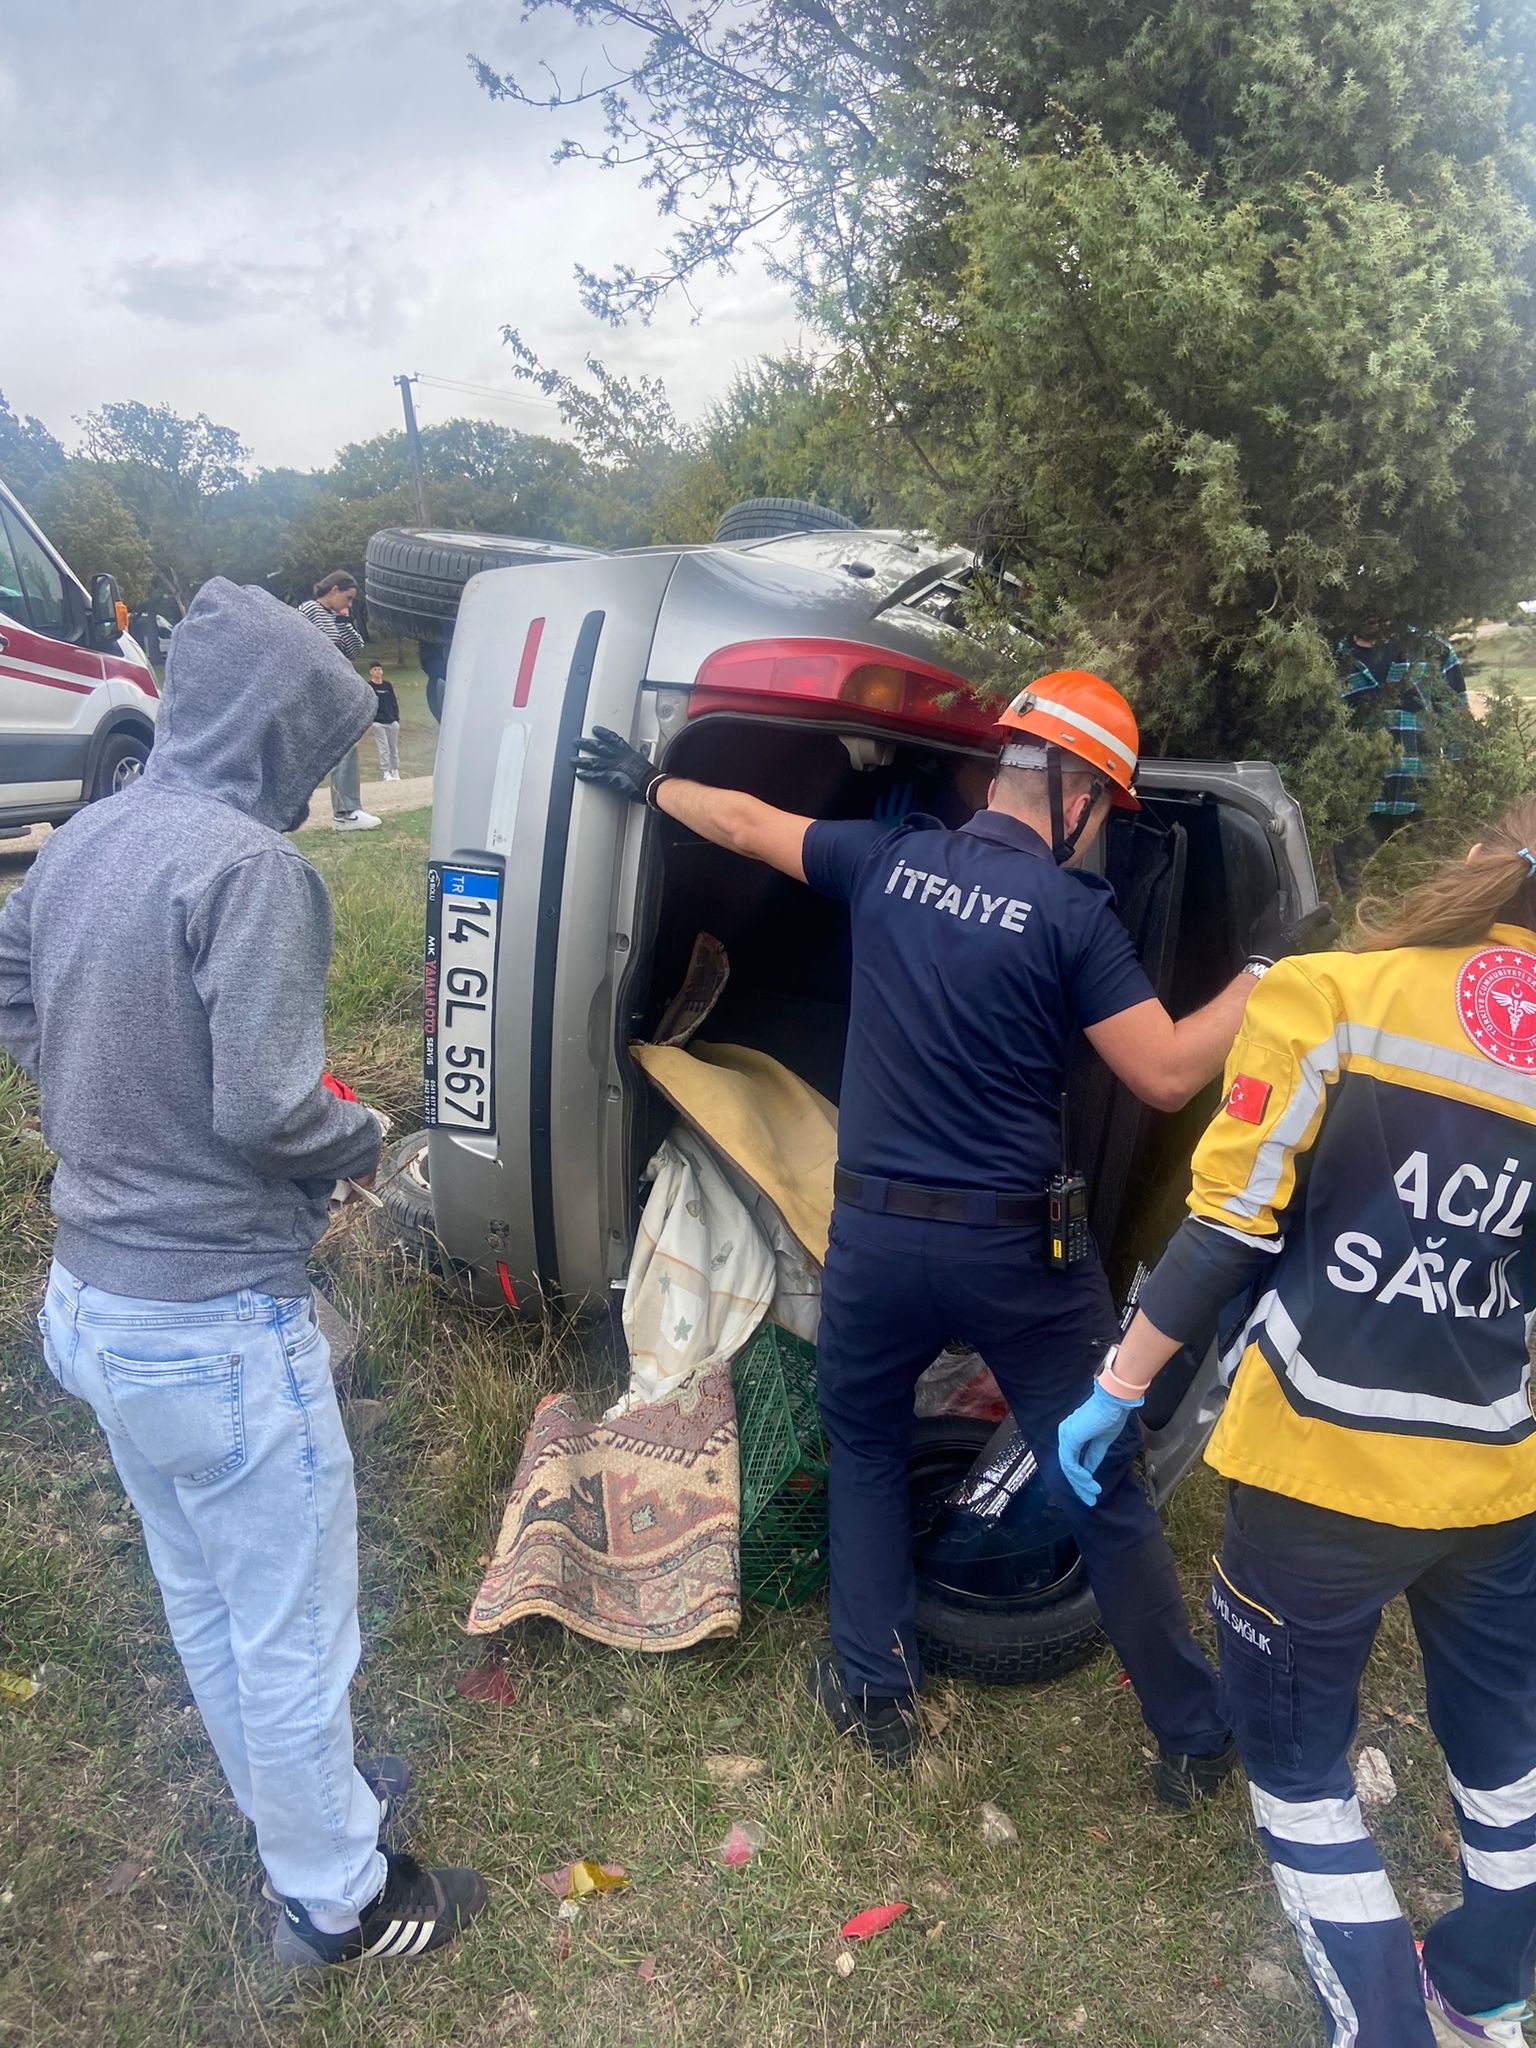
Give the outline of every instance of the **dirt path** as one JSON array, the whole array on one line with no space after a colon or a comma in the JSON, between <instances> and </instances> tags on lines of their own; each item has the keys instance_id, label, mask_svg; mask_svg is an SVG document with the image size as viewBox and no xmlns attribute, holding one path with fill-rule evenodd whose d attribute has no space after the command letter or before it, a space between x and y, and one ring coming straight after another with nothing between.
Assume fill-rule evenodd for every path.
<instances>
[{"instance_id":1,"label":"dirt path","mask_svg":"<svg viewBox=\"0 0 1536 2048\"><path fill-rule=\"evenodd\" d=\"M429 774L402 779L393 783L362 782L361 799L363 809L379 817L384 817L429 806L432 802L433 776ZM311 802L310 815L302 831L330 825L332 816L329 788L327 784L317 791Z\"/></svg>"},{"instance_id":2,"label":"dirt path","mask_svg":"<svg viewBox=\"0 0 1536 2048\"><path fill-rule=\"evenodd\" d=\"M434 779L429 773L392 783L364 782L361 786L362 808L381 818L431 805ZM25 859L38 851L53 827L41 824L20 837L0 839L0 889L8 877L12 882L21 880ZM317 791L312 800L310 815L302 831L330 825L332 814L328 784Z\"/></svg>"}]
</instances>

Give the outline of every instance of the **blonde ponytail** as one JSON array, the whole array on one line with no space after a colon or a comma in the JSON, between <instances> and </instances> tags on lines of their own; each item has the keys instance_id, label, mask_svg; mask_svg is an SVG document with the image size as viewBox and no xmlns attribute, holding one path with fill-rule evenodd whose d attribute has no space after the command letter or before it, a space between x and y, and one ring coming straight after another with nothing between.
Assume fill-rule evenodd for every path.
<instances>
[{"instance_id":1,"label":"blonde ponytail","mask_svg":"<svg viewBox=\"0 0 1536 2048\"><path fill-rule=\"evenodd\" d=\"M1364 951L1421 946L1451 946L1475 943L1500 921L1536 930L1536 797L1526 797L1485 833L1481 843L1468 858L1447 862L1399 899L1367 898L1358 905L1352 950Z\"/></svg>"}]
</instances>

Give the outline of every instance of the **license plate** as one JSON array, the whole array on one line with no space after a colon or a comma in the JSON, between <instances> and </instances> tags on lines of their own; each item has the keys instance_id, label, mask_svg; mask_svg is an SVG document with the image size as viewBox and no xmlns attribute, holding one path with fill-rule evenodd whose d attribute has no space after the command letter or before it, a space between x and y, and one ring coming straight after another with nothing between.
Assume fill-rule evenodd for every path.
<instances>
[{"instance_id":1,"label":"license plate","mask_svg":"<svg viewBox=\"0 0 1536 2048\"><path fill-rule=\"evenodd\" d=\"M496 871L432 861L429 865L424 1018L424 1113L427 1127L490 1133L495 1129L494 1062L495 987L502 876Z\"/></svg>"}]
</instances>

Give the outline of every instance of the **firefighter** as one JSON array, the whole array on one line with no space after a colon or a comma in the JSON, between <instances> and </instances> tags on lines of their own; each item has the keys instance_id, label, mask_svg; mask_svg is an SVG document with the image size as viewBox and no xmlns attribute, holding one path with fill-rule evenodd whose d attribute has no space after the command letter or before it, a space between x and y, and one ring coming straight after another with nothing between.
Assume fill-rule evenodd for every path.
<instances>
[{"instance_id":1,"label":"firefighter","mask_svg":"<svg viewBox=\"0 0 1536 2048\"><path fill-rule=\"evenodd\" d=\"M893 1766L909 1763L920 1739L914 1697L920 1681L907 1476L916 1379L948 1342L969 1342L987 1359L1073 1528L1112 1637L1160 1748L1155 1785L1177 1807L1222 1778L1234 1761L1213 1672L1193 1641L1166 1539L1131 1466L1136 1434L1128 1429L1108 1461L1103 1501L1091 1514L1061 1482L1055 1459L1056 1425L1079 1401L1118 1320L1096 1255L1065 1272L1047 1270L1045 1185L1060 1163L1059 1100L1079 1029L1134 1093L1161 1110L1178 1107L1218 1072L1259 972L1307 936L1271 913L1253 939L1253 959L1207 1007L1175 1023L1156 997L1115 914L1108 883L1080 866L1113 805L1133 811L1138 732L1125 698L1097 676L1063 671L1040 678L1002 716L1004 747L986 807L957 831L917 813L899 821L812 821L739 793L666 776L617 736L600 729L578 747L579 773L847 904L852 918L852 995L839 1109L839 1154L818 1348L818 1391L829 1454L831 1647L814 1662L810 1689L838 1729Z\"/></svg>"},{"instance_id":2,"label":"firefighter","mask_svg":"<svg viewBox=\"0 0 1536 2048\"><path fill-rule=\"evenodd\" d=\"M1206 1457L1231 1482L1224 1539L1211 1591L1224 1691L1264 1847L1337 2048L1429 2048L1432 2042L1520 2044L1536 1955L1536 1442L1526 1335L1536 1278L1536 803L1528 798L1468 853L1391 906L1366 904L1353 952L1279 963L1251 999L1227 1068L1227 1096L1194 1155L1190 1212L1141 1295L1140 1312L1085 1403L1060 1428L1061 1466L1086 1500L1094 1497L1096 1462L1181 1345L1205 1346L1226 1305L1243 1303L1223 1365L1236 1376ZM1423 1654L1429 1719L1446 1760L1461 1842L1462 1903L1429 1928L1421 1958L1361 1814L1349 1763L1360 1680L1385 1603L1404 1593Z\"/></svg>"}]
</instances>

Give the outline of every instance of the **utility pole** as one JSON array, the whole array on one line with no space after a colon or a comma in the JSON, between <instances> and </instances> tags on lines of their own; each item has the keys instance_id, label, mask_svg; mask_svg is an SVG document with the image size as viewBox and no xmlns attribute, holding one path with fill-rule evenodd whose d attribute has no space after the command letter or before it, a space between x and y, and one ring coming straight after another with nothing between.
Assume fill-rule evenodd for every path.
<instances>
[{"instance_id":1,"label":"utility pole","mask_svg":"<svg viewBox=\"0 0 1536 2048\"><path fill-rule=\"evenodd\" d=\"M419 522L425 527L427 519L424 492L424 470L420 438L410 386L416 381L415 375L397 375L393 380L401 392L416 509Z\"/></svg>"}]
</instances>

